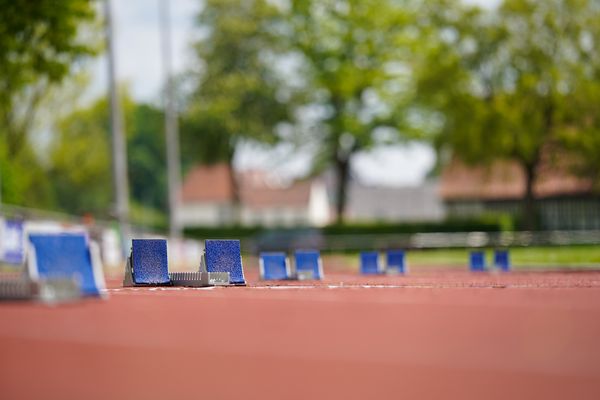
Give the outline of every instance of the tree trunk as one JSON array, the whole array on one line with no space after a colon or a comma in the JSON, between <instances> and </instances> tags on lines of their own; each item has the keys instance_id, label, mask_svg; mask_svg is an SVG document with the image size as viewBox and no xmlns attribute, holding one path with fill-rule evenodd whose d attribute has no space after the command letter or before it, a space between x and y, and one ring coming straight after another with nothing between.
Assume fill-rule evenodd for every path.
<instances>
[{"instance_id":1,"label":"tree trunk","mask_svg":"<svg viewBox=\"0 0 600 400\"><path fill-rule=\"evenodd\" d=\"M534 231L537 227L537 211L534 187L537 176L537 162L532 164L527 164L523 165L526 180L525 185L525 194L523 200L523 218L524 228L529 231Z\"/></svg>"},{"instance_id":2,"label":"tree trunk","mask_svg":"<svg viewBox=\"0 0 600 400\"><path fill-rule=\"evenodd\" d=\"M232 190L231 207L232 214L231 221L233 225L241 225L240 195L239 190L239 183L237 179L233 164L234 152L233 150L229 152L227 162L229 173L229 177Z\"/></svg>"},{"instance_id":3,"label":"tree trunk","mask_svg":"<svg viewBox=\"0 0 600 400\"><path fill-rule=\"evenodd\" d=\"M346 205L346 197L347 187L350 169L350 158L342 158L338 157L335 164L336 170L337 189L336 206L336 224L343 224L344 220Z\"/></svg>"}]
</instances>

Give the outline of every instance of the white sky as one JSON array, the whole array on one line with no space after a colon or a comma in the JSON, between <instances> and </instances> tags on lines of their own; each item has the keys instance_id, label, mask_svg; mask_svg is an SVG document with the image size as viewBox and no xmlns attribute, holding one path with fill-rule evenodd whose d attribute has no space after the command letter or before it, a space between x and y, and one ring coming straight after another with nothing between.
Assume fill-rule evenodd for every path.
<instances>
[{"instance_id":1,"label":"white sky","mask_svg":"<svg viewBox=\"0 0 600 400\"><path fill-rule=\"evenodd\" d=\"M112 4L117 62L116 67L118 81L127 83L135 99L159 104L163 75L160 59L159 0L112 0ZM435 161L435 154L428 146L421 144L379 147L368 153L360 153L353 160L353 172L360 180L370 184L399 185L412 185L421 182ZM175 73L182 72L192 59L190 45L195 35L194 22L203 0L169 0L171 11L172 39L173 43L173 66ZM306 154L300 154L284 146L271 151L252 146L245 146L239 153L235 164L241 169L261 167L279 171L285 176L300 176L308 171L310 159ZM106 59L102 57L96 60L92 67L92 85L87 96L94 97L102 95L106 89ZM470 2L490 6L497 4L499 0L464 0Z\"/></svg>"}]
</instances>

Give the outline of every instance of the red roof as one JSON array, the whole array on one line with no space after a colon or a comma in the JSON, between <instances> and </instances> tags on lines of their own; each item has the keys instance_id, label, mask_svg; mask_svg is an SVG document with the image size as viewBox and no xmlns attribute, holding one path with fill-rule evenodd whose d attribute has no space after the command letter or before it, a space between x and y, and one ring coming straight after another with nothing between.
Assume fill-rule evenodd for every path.
<instances>
[{"instance_id":1,"label":"red roof","mask_svg":"<svg viewBox=\"0 0 600 400\"><path fill-rule=\"evenodd\" d=\"M469 166L455 158L442 172L440 188L441 197L446 200L499 200L518 199L524 197L526 180L524 170L515 161L497 161L488 166ZM591 180L578 177L571 173L569 165L565 162L559 163L546 161L538 169L538 175L534 188L535 195L539 198L570 195L586 194L590 193L593 187Z\"/></svg>"},{"instance_id":2,"label":"red roof","mask_svg":"<svg viewBox=\"0 0 600 400\"><path fill-rule=\"evenodd\" d=\"M273 178L265 171L252 170L239 173L235 173L239 188L240 202L244 205L254 209L283 207L302 208L308 206L310 197L311 181L301 181L286 185L279 180ZM182 190L182 203L203 202L224 203L233 201L233 187L230 176L230 167L225 163L211 166L196 166L188 173L184 180Z\"/></svg>"},{"instance_id":3,"label":"red roof","mask_svg":"<svg viewBox=\"0 0 600 400\"><path fill-rule=\"evenodd\" d=\"M230 202L233 198L233 187L230 174L230 169L227 164L223 163L209 166L196 166L185 177L182 187L182 203L199 202Z\"/></svg>"},{"instance_id":4,"label":"red roof","mask_svg":"<svg viewBox=\"0 0 600 400\"><path fill-rule=\"evenodd\" d=\"M303 208L308 207L310 195L311 185L311 181L303 181L295 183L288 187L263 187L242 185L240 189L240 195L242 204L251 208L257 209L262 208L275 208L279 207L294 208Z\"/></svg>"}]
</instances>

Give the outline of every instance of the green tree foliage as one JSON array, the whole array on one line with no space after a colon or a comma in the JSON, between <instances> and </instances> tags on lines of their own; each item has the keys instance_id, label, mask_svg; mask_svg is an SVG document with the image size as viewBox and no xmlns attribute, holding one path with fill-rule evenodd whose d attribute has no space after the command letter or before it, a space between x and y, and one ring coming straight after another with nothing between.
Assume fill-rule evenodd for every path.
<instances>
[{"instance_id":1,"label":"green tree foliage","mask_svg":"<svg viewBox=\"0 0 600 400\"><path fill-rule=\"evenodd\" d=\"M0 0L0 186L3 202L36 207L50 206L53 202L52 185L44 175L44 166L40 161L40 147L31 145L35 118L38 110L50 91L58 86L73 69L74 64L95 53L93 42L85 39L79 29L82 24L91 25L95 17L95 6L92 0L67 0L63 1L43 0L38 1L18 0Z\"/></svg>"},{"instance_id":2,"label":"green tree foliage","mask_svg":"<svg viewBox=\"0 0 600 400\"><path fill-rule=\"evenodd\" d=\"M444 1L429 4L428 20L421 26L422 40L428 46L420 49L421 62L415 67L418 99L428 106L433 119L439 121L436 142L442 154L446 149L468 162L479 163L501 158L513 160L520 164L526 176L526 187L524 199L524 217L528 228L535 228L534 187L543 151L560 148L563 134L565 109L576 114L571 121L577 125L583 120L568 99L581 87L591 82L578 71L590 51L583 41L594 23L593 14L598 21L597 2L592 0L551 1L519 0L504 0L497 10L483 11Z\"/></svg>"},{"instance_id":3,"label":"green tree foliage","mask_svg":"<svg viewBox=\"0 0 600 400\"><path fill-rule=\"evenodd\" d=\"M166 213L168 207L167 192L166 159L165 139L164 130L164 112L149 104L136 104L131 113L131 131L128 135L128 169L130 181L130 188L132 199L136 202L150 208Z\"/></svg>"},{"instance_id":4,"label":"green tree foliage","mask_svg":"<svg viewBox=\"0 0 600 400\"><path fill-rule=\"evenodd\" d=\"M277 8L267 0L207 0L197 20L198 25L204 35L194 46L196 61L189 77L193 89L186 101L182 126L182 155L186 165L200 161L206 163L225 161L231 165L238 145L243 139L272 143L278 139L274 129L278 123L287 119L288 108L278 98L277 93L280 83L270 64L277 45L277 37L273 29L278 17Z\"/></svg>"},{"instance_id":5,"label":"green tree foliage","mask_svg":"<svg viewBox=\"0 0 600 400\"><path fill-rule=\"evenodd\" d=\"M54 186L57 206L63 210L76 213L91 213L101 216L108 216L112 199L112 180L108 99L102 98L87 107L76 110L59 121L56 128L57 133L50 151L50 167L49 174ZM128 153L128 167L131 197L134 211L133 219L148 219L144 216L152 214L152 220L157 211L164 213L166 209L166 179L165 152L162 111L148 104L135 104L129 96L125 95L122 101L126 125Z\"/></svg>"},{"instance_id":6,"label":"green tree foliage","mask_svg":"<svg viewBox=\"0 0 600 400\"><path fill-rule=\"evenodd\" d=\"M292 0L289 9L287 34L291 50L300 58L300 73L305 94L305 104L318 112L311 129L321 147L314 162L316 170L333 167L337 179L336 204L338 222L342 222L346 203L346 189L351 169L351 158L356 152L367 149L374 145L379 137L381 142L399 139L398 130L404 109L407 83L406 64L407 25L412 15L409 1L309 0Z\"/></svg>"},{"instance_id":7,"label":"green tree foliage","mask_svg":"<svg viewBox=\"0 0 600 400\"><path fill-rule=\"evenodd\" d=\"M37 107L50 87L60 83L69 73L75 62L92 54L94 50L91 46L79 40L78 33L81 23L94 21L95 13L94 1L87 0L66 0L62 1L44 0L35 1L23 0L0 0L0 72L0 134L7 147L5 152L8 157L16 157L26 144L32 121Z\"/></svg>"}]
</instances>

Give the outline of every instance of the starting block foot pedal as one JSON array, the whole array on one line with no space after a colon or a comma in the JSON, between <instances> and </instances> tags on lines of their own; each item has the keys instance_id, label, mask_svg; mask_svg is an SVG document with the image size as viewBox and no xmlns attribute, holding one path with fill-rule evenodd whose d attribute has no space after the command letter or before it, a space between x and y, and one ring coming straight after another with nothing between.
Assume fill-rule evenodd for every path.
<instances>
[{"instance_id":1,"label":"starting block foot pedal","mask_svg":"<svg viewBox=\"0 0 600 400\"><path fill-rule=\"evenodd\" d=\"M494 253L494 263L495 267L499 269L503 272L509 272L511 268L510 258L509 253L509 251L505 249L497 249Z\"/></svg>"},{"instance_id":2,"label":"starting block foot pedal","mask_svg":"<svg viewBox=\"0 0 600 400\"><path fill-rule=\"evenodd\" d=\"M167 244L166 239L133 239L131 253L127 260L124 279L123 286L158 286L171 284L168 271Z\"/></svg>"},{"instance_id":3,"label":"starting block foot pedal","mask_svg":"<svg viewBox=\"0 0 600 400\"><path fill-rule=\"evenodd\" d=\"M469 257L469 265L470 271L475 272L483 272L486 270L485 253L482 251L471 251Z\"/></svg>"},{"instance_id":4,"label":"starting block foot pedal","mask_svg":"<svg viewBox=\"0 0 600 400\"><path fill-rule=\"evenodd\" d=\"M373 275L382 273L382 269L380 265L379 258L379 253L371 251L369 252L360 252L360 270L361 274Z\"/></svg>"},{"instance_id":5,"label":"starting block foot pedal","mask_svg":"<svg viewBox=\"0 0 600 400\"><path fill-rule=\"evenodd\" d=\"M90 241L85 233L53 233L35 234L31 233L28 238L27 267L28 279L39 284L41 298L47 293L54 293L45 297L61 299L65 297L72 297L71 293L74 284L78 286L80 294L86 296L100 296L104 294L105 286L98 248Z\"/></svg>"},{"instance_id":6,"label":"starting block foot pedal","mask_svg":"<svg viewBox=\"0 0 600 400\"><path fill-rule=\"evenodd\" d=\"M297 250L294 254L294 261L296 276L298 280L319 280L323 278L323 266L319 250Z\"/></svg>"},{"instance_id":7,"label":"starting block foot pedal","mask_svg":"<svg viewBox=\"0 0 600 400\"><path fill-rule=\"evenodd\" d=\"M240 240L205 240L205 265L208 273L223 272L229 273L230 285L246 285L242 264Z\"/></svg>"},{"instance_id":8,"label":"starting block foot pedal","mask_svg":"<svg viewBox=\"0 0 600 400\"><path fill-rule=\"evenodd\" d=\"M267 253L260 253L259 260L260 278L263 280L286 280L291 278L291 271L288 258L284 252L269 252Z\"/></svg>"},{"instance_id":9,"label":"starting block foot pedal","mask_svg":"<svg viewBox=\"0 0 600 400\"><path fill-rule=\"evenodd\" d=\"M403 250L390 250L386 252L386 273L391 275L396 274L403 274L406 272L405 253Z\"/></svg>"}]
</instances>

